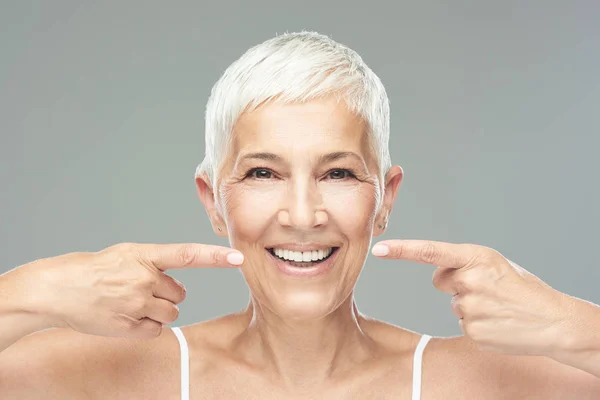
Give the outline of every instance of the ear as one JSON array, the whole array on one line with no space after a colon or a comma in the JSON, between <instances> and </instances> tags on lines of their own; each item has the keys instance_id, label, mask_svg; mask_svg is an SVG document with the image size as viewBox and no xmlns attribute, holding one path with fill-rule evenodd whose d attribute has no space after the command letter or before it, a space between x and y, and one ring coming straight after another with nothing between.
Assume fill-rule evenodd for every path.
<instances>
[{"instance_id":1,"label":"ear","mask_svg":"<svg viewBox=\"0 0 600 400\"><path fill-rule=\"evenodd\" d=\"M385 177L385 183L384 194L380 210L375 220L375 225L373 231L373 236L378 236L384 233L387 226L394 202L401 182L403 178L403 171L401 167L397 165L390 168Z\"/></svg>"},{"instance_id":2,"label":"ear","mask_svg":"<svg viewBox=\"0 0 600 400\"><path fill-rule=\"evenodd\" d=\"M216 208L213 188L211 186L210 180L206 174L197 175L195 179L198 195L201 201L204 205L214 231L219 236L224 237L228 237L226 224L221 214Z\"/></svg>"}]
</instances>

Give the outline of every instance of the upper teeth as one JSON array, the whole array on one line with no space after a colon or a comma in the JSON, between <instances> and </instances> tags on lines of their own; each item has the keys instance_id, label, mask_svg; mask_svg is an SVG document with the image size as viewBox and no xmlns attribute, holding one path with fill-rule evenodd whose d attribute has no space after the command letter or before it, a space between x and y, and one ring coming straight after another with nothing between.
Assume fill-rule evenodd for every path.
<instances>
[{"instance_id":1,"label":"upper teeth","mask_svg":"<svg viewBox=\"0 0 600 400\"><path fill-rule=\"evenodd\" d=\"M283 249L274 248L273 251L275 255L284 259L297 262L306 262L323 259L331 254L333 248L323 249L318 250L306 251L302 252Z\"/></svg>"}]
</instances>

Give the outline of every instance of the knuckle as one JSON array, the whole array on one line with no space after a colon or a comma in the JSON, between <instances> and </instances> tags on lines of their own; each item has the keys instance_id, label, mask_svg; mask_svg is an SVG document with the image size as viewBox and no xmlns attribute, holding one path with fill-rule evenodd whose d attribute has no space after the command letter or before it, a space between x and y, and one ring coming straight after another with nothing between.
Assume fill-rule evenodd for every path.
<instances>
[{"instance_id":1,"label":"knuckle","mask_svg":"<svg viewBox=\"0 0 600 400\"><path fill-rule=\"evenodd\" d=\"M432 277L432 283L435 288L439 290L440 289L439 284L440 278L439 273L440 275L440 268L436 268L436 270L434 270Z\"/></svg>"},{"instance_id":2,"label":"knuckle","mask_svg":"<svg viewBox=\"0 0 600 400\"><path fill-rule=\"evenodd\" d=\"M439 256L439 249L432 243L427 243L420 249L417 256L420 261L430 264L434 264L438 260Z\"/></svg>"},{"instance_id":3,"label":"knuckle","mask_svg":"<svg viewBox=\"0 0 600 400\"><path fill-rule=\"evenodd\" d=\"M96 258L96 264L103 266L116 266L121 267L125 262L125 258L124 253L113 247L109 247L95 254Z\"/></svg>"},{"instance_id":4,"label":"knuckle","mask_svg":"<svg viewBox=\"0 0 600 400\"><path fill-rule=\"evenodd\" d=\"M171 321L172 322L176 321L178 319L180 312L180 311L178 306L174 304L172 308Z\"/></svg>"},{"instance_id":5,"label":"knuckle","mask_svg":"<svg viewBox=\"0 0 600 400\"><path fill-rule=\"evenodd\" d=\"M472 335L472 324L467 321L463 319L459 321L461 321L461 330L463 331L464 335L472 339L474 339Z\"/></svg>"},{"instance_id":6,"label":"knuckle","mask_svg":"<svg viewBox=\"0 0 600 400\"><path fill-rule=\"evenodd\" d=\"M438 267L434 272L432 278L432 283L435 288L441 291L443 278L445 274L443 273L445 272L443 268Z\"/></svg>"},{"instance_id":7,"label":"knuckle","mask_svg":"<svg viewBox=\"0 0 600 400\"><path fill-rule=\"evenodd\" d=\"M468 295L463 295L457 302L455 306L465 315L469 315L469 316L473 314L474 306L473 308L474 304L473 297Z\"/></svg>"},{"instance_id":8,"label":"knuckle","mask_svg":"<svg viewBox=\"0 0 600 400\"><path fill-rule=\"evenodd\" d=\"M137 258L136 257L139 251L135 244L131 243L119 243L106 249L103 253L106 257L106 262L116 266L122 267L132 262L136 262Z\"/></svg>"},{"instance_id":9,"label":"knuckle","mask_svg":"<svg viewBox=\"0 0 600 400\"><path fill-rule=\"evenodd\" d=\"M144 286L153 286L157 284L158 284L159 278L158 274L152 272L147 269L144 269L145 272L142 272L142 276L141 279L140 279Z\"/></svg>"},{"instance_id":10,"label":"knuckle","mask_svg":"<svg viewBox=\"0 0 600 400\"><path fill-rule=\"evenodd\" d=\"M131 283L130 285L132 289L137 295L141 295L143 293L152 293L154 288L158 282L158 277L150 271L144 268L143 267L141 271L137 271L130 277Z\"/></svg>"},{"instance_id":11,"label":"knuckle","mask_svg":"<svg viewBox=\"0 0 600 400\"><path fill-rule=\"evenodd\" d=\"M460 286L468 291L479 292L486 290L490 281L489 268L484 265L480 265L480 266L463 271L460 275L459 280L458 278Z\"/></svg>"},{"instance_id":12,"label":"knuckle","mask_svg":"<svg viewBox=\"0 0 600 400\"><path fill-rule=\"evenodd\" d=\"M461 288L463 292L471 291L475 289L479 280L479 278L472 272L474 271L467 271L472 273L466 273L462 275L458 280L457 278L457 282Z\"/></svg>"},{"instance_id":13,"label":"knuckle","mask_svg":"<svg viewBox=\"0 0 600 400\"><path fill-rule=\"evenodd\" d=\"M472 245L477 247L483 251L481 252L491 258L500 258L498 257L504 258L504 256L497 250L493 248L487 246L481 245Z\"/></svg>"},{"instance_id":14,"label":"knuckle","mask_svg":"<svg viewBox=\"0 0 600 400\"><path fill-rule=\"evenodd\" d=\"M451 289L456 285L460 286L460 284L455 281L456 271L452 269L437 267L433 274L432 281L435 288L442 291L447 291Z\"/></svg>"},{"instance_id":15,"label":"knuckle","mask_svg":"<svg viewBox=\"0 0 600 400\"><path fill-rule=\"evenodd\" d=\"M187 292L184 286L182 285L180 285L180 295L179 299L180 299L179 303L183 302L186 298L187 294Z\"/></svg>"},{"instance_id":16,"label":"knuckle","mask_svg":"<svg viewBox=\"0 0 600 400\"><path fill-rule=\"evenodd\" d=\"M139 324L139 320L135 319L135 318L123 315L119 317L119 323L123 326L125 330L134 330Z\"/></svg>"},{"instance_id":17,"label":"knuckle","mask_svg":"<svg viewBox=\"0 0 600 400\"><path fill-rule=\"evenodd\" d=\"M470 337L473 341L477 342L481 341L481 330L478 326L477 322L475 321L471 321L467 322L463 322L463 328L466 335Z\"/></svg>"},{"instance_id":18,"label":"knuckle","mask_svg":"<svg viewBox=\"0 0 600 400\"><path fill-rule=\"evenodd\" d=\"M493 266L493 267L489 269L489 276L494 285L496 284L505 277L507 273L507 269L506 268L502 268L502 266Z\"/></svg>"},{"instance_id":19,"label":"knuckle","mask_svg":"<svg viewBox=\"0 0 600 400\"><path fill-rule=\"evenodd\" d=\"M176 282L172 284L170 289L172 296L172 302L173 300L175 304L180 303L184 301L186 297L186 291L184 287Z\"/></svg>"},{"instance_id":20,"label":"knuckle","mask_svg":"<svg viewBox=\"0 0 600 400\"><path fill-rule=\"evenodd\" d=\"M504 256L495 249L483 246L478 246L480 251L473 250L474 257L476 263L491 265L499 264L498 263L503 260L506 260Z\"/></svg>"},{"instance_id":21,"label":"knuckle","mask_svg":"<svg viewBox=\"0 0 600 400\"><path fill-rule=\"evenodd\" d=\"M210 249L212 250L209 250L209 259L211 263L211 264L215 265L220 263L221 261L221 255L219 251L214 249Z\"/></svg>"},{"instance_id":22,"label":"knuckle","mask_svg":"<svg viewBox=\"0 0 600 400\"><path fill-rule=\"evenodd\" d=\"M151 333L153 337L158 337L161 335L163 326L162 325L161 323L155 322L152 324Z\"/></svg>"},{"instance_id":23,"label":"knuckle","mask_svg":"<svg viewBox=\"0 0 600 400\"><path fill-rule=\"evenodd\" d=\"M188 245L184 245L179 248L177 256L182 266L188 266L194 263L198 258L198 252L196 247Z\"/></svg>"},{"instance_id":24,"label":"knuckle","mask_svg":"<svg viewBox=\"0 0 600 400\"><path fill-rule=\"evenodd\" d=\"M134 243L128 242L121 242L109 247L110 248L114 250L119 252L128 253L133 251L135 246Z\"/></svg>"},{"instance_id":25,"label":"knuckle","mask_svg":"<svg viewBox=\"0 0 600 400\"><path fill-rule=\"evenodd\" d=\"M129 303L130 309L134 312L140 312L140 311L145 309L147 304L146 299L142 296L134 296L130 299Z\"/></svg>"},{"instance_id":26,"label":"knuckle","mask_svg":"<svg viewBox=\"0 0 600 400\"><path fill-rule=\"evenodd\" d=\"M485 291L492 287L504 276L505 272L500 268L490 265L482 265L466 271L460 276L459 280L460 286L469 291Z\"/></svg>"},{"instance_id":27,"label":"knuckle","mask_svg":"<svg viewBox=\"0 0 600 400\"><path fill-rule=\"evenodd\" d=\"M175 302L179 303L185 300L186 296L186 289L182 283L171 277L165 274L162 278L166 280L165 286L169 288L170 294L174 295L174 297L177 301Z\"/></svg>"},{"instance_id":28,"label":"knuckle","mask_svg":"<svg viewBox=\"0 0 600 400\"><path fill-rule=\"evenodd\" d=\"M453 312L456 316L461 317L464 315L461 298L460 300L457 296L453 296L451 300L451 308Z\"/></svg>"},{"instance_id":29,"label":"knuckle","mask_svg":"<svg viewBox=\"0 0 600 400\"><path fill-rule=\"evenodd\" d=\"M404 256L404 252L405 252L404 246L390 246L390 252L392 252L394 257L401 258Z\"/></svg>"},{"instance_id":30,"label":"knuckle","mask_svg":"<svg viewBox=\"0 0 600 400\"><path fill-rule=\"evenodd\" d=\"M156 321L152 320L148 318L143 318L138 326L138 330L141 332L144 337L157 337L161 335L162 329L162 324Z\"/></svg>"}]
</instances>

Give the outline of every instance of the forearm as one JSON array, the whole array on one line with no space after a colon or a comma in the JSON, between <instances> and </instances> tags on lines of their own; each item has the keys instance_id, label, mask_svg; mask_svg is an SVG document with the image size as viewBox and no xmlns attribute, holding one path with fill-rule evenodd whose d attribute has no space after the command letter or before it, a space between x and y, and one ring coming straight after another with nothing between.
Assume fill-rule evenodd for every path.
<instances>
[{"instance_id":1,"label":"forearm","mask_svg":"<svg viewBox=\"0 0 600 400\"><path fill-rule=\"evenodd\" d=\"M42 315L33 308L30 299L23 299L23 294L26 293L23 286L27 283L18 279L19 271L15 269L4 274L0 275L0 353L23 337L35 332L46 329L51 327L44 315Z\"/></svg>"},{"instance_id":2,"label":"forearm","mask_svg":"<svg viewBox=\"0 0 600 400\"><path fill-rule=\"evenodd\" d=\"M600 378L600 306L584 300L569 296L568 298L569 320L559 328L558 341L554 352L550 357L561 363L571 366L590 373Z\"/></svg>"}]
</instances>

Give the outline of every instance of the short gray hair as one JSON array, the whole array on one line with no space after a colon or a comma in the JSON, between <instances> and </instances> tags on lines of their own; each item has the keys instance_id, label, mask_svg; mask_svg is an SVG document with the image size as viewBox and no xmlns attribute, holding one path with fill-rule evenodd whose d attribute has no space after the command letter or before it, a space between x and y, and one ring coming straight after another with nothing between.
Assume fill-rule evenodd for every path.
<instances>
[{"instance_id":1,"label":"short gray hair","mask_svg":"<svg viewBox=\"0 0 600 400\"><path fill-rule=\"evenodd\" d=\"M196 170L196 177L205 172L214 188L217 173L222 165L224 155L231 145L233 128L242 112L252 111L265 102L276 101L287 103L296 103L339 94L350 110L364 119L367 124L371 147L379 166L379 173L382 178L391 166L389 150L389 101L384 87L381 81L356 52L324 35L316 32L303 31L294 33L286 33L267 40L249 49L237 60L230 65L213 87L206 107L205 120L205 158Z\"/></svg>"}]
</instances>

